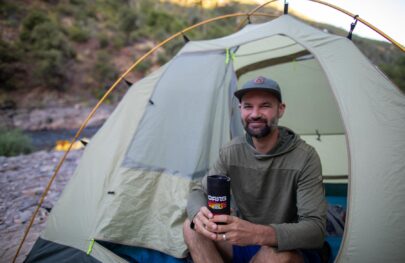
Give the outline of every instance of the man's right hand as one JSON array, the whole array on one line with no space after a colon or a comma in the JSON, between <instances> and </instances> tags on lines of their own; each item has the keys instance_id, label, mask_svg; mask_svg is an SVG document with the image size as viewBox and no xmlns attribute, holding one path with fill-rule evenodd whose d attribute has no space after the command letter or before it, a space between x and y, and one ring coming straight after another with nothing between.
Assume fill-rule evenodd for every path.
<instances>
[{"instance_id":1,"label":"man's right hand","mask_svg":"<svg viewBox=\"0 0 405 263\"><path fill-rule=\"evenodd\" d=\"M194 229L199 233L203 235L212 240L216 240L217 236L217 233L213 232L212 231L216 229L218 227L215 223L210 221L210 219L212 219L214 215L210 212L208 208L204 206L205 207L201 207L199 211L196 215L193 220L194 224Z\"/></svg>"}]
</instances>

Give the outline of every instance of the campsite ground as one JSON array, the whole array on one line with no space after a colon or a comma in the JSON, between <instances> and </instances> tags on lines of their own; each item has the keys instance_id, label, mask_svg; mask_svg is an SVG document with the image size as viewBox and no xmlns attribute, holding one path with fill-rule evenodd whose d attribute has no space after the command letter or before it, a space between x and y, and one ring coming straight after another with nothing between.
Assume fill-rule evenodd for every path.
<instances>
[{"instance_id":1,"label":"campsite ground","mask_svg":"<svg viewBox=\"0 0 405 263\"><path fill-rule=\"evenodd\" d=\"M21 239L53 171L63 154L63 152L49 151L39 151L32 154L6 158L7 157L0 157L0 234L0 262L11 262L14 256ZM71 176L75 168L82 153L82 150L71 151L54 182L43 204L40 209L33 226L21 251L17 262L23 262L26 256L44 228L48 213L60 195L64 187Z\"/></svg>"},{"instance_id":2,"label":"campsite ground","mask_svg":"<svg viewBox=\"0 0 405 263\"><path fill-rule=\"evenodd\" d=\"M11 262L24 233L45 188L56 166L64 152L55 151L49 149L36 149L32 154L9 157L0 156L0 258L0 262ZM9 110L3 114L0 121L3 126L8 125L19 128L25 132L29 131L33 134L46 131L48 136L42 136L41 140L52 140L52 133L60 133L64 130L71 130L75 132L86 118L92 108L82 103L71 106L63 105L33 109L27 109ZM68 157L63 165L39 211L33 226L22 248L17 262L23 261L44 228L48 213L58 198L67 182L72 175L82 153L81 149L69 153ZM89 123L92 127L99 127L108 118L115 106L110 104L101 107ZM68 141L72 138L64 138Z\"/></svg>"}]
</instances>

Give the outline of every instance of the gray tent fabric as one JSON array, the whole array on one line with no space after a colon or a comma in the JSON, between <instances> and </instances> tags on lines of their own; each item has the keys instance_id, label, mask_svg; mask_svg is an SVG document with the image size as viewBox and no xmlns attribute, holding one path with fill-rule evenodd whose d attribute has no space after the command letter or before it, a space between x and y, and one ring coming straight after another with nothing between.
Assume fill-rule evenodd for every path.
<instances>
[{"instance_id":1,"label":"gray tent fabric","mask_svg":"<svg viewBox=\"0 0 405 263\"><path fill-rule=\"evenodd\" d=\"M129 168L167 171L172 174L194 178L203 176L206 172L211 158L217 156L218 147L218 140L222 141L221 137L229 138L229 114L224 113L227 109L224 105L230 105L229 90L234 91L230 85L231 76L234 72L230 64L224 67L224 52L215 52L202 54L182 55L177 57L162 76L151 98L153 105L149 105L125 157L123 166ZM140 149L155 149L151 151L140 150ZM195 62L197 57L199 63ZM172 155L175 149L176 154Z\"/></svg>"},{"instance_id":2,"label":"gray tent fabric","mask_svg":"<svg viewBox=\"0 0 405 263\"><path fill-rule=\"evenodd\" d=\"M231 93L251 77L262 75L275 79L280 84L287 107L280 124L290 127L317 149L321 159L325 182L349 182L349 203L343 242L336 262L405 262L405 225L405 211L402 206L405 201L405 97L347 38L331 35L311 27L287 14L267 23L247 26L238 32L218 39L188 42L169 63L132 86L114 112L88 145L75 173L49 217L42 239L87 252L92 239L154 249L181 259L188 253L182 235L182 224L186 217L185 210L187 196L196 179L204 173L217 157L219 148L237 134L244 133L239 122L237 103ZM95 242L90 255L101 262L126 262ZM349 178L342 181L342 175Z\"/></svg>"}]
</instances>

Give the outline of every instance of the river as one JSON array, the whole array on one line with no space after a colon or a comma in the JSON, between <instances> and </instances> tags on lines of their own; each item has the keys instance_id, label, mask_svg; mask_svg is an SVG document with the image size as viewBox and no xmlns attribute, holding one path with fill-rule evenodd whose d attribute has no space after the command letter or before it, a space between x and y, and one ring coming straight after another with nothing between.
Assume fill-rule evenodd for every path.
<instances>
[{"instance_id":1,"label":"river","mask_svg":"<svg viewBox=\"0 0 405 263\"><path fill-rule=\"evenodd\" d=\"M57 140L64 140L71 141L74 137L78 130L79 129L66 130L68 129L59 129L55 130L50 130L28 131L24 131L24 134L28 135L31 139L33 147L33 151L46 150L51 150L55 147ZM97 126L93 127L86 127L82 132L79 139L84 138L90 138L98 131L101 126Z\"/></svg>"}]
</instances>

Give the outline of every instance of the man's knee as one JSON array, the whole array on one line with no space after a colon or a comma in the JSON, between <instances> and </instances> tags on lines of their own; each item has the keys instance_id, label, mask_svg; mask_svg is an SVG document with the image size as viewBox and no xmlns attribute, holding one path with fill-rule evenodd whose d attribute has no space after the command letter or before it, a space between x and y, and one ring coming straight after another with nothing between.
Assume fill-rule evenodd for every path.
<instances>
[{"instance_id":1,"label":"man's knee","mask_svg":"<svg viewBox=\"0 0 405 263\"><path fill-rule=\"evenodd\" d=\"M275 249L271 247L265 246L263 246L256 255L252 258L251 262L256 263L272 262L283 263L304 263L303 257L302 256L297 250L285 251L278 251Z\"/></svg>"},{"instance_id":2,"label":"man's knee","mask_svg":"<svg viewBox=\"0 0 405 263\"><path fill-rule=\"evenodd\" d=\"M213 241L207 238L190 228L190 220L186 219L183 225L183 234L185 242L193 259L194 262L224 262L218 250Z\"/></svg>"}]
</instances>

